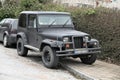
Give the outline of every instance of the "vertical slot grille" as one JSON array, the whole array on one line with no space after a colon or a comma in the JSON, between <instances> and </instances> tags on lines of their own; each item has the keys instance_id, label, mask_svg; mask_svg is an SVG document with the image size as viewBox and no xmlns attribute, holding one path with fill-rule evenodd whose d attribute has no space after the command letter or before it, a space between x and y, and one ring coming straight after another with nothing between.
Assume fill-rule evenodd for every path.
<instances>
[{"instance_id":1,"label":"vertical slot grille","mask_svg":"<svg viewBox=\"0 0 120 80\"><path fill-rule=\"evenodd\" d=\"M81 37L75 37L73 38L74 40L74 44L75 48L83 48L83 38Z\"/></svg>"}]
</instances>

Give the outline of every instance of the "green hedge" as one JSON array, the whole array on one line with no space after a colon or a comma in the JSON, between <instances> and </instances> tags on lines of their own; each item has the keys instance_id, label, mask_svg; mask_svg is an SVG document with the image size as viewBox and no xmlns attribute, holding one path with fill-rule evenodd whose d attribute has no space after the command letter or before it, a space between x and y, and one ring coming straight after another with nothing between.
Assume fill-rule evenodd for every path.
<instances>
[{"instance_id":1,"label":"green hedge","mask_svg":"<svg viewBox=\"0 0 120 80\"><path fill-rule=\"evenodd\" d=\"M104 60L108 62L110 62L120 64L120 20L119 15L120 17L120 11L116 10L109 9L103 8L97 8L93 9L89 8L81 8L71 7L67 8L60 5L52 4L42 4L37 2L39 1L35 0L21 0L21 1L18 5L14 6L4 7L0 8L0 19L2 19L8 17L18 17L19 13L24 10L37 10L42 11L40 10L49 11L66 11L71 13L73 20L75 24L75 28L78 30L89 33L94 38L98 39L100 42L102 49L102 53L98 55L99 59Z\"/></svg>"},{"instance_id":2,"label":"green hedge","mask_svg":"<svg viewBox=\"0 0 120 80\"><path fill-rule=\"evenodd\" d=\"M74 16L73 14L73 20L76 25L76 27L78 30L86 32L92 35L92 37L98 39L100 42L102 48L102 52L103 53L99 54L99 59L106 60L104 61L115 63L120 64L120 20L119 15L120 17L120 11L110 10L112 9L98 8L95 9L84 9L82 14L82 10L77 10L76 14L75 12L75 15L73 11Z\"/></svg>"}]
</instances>

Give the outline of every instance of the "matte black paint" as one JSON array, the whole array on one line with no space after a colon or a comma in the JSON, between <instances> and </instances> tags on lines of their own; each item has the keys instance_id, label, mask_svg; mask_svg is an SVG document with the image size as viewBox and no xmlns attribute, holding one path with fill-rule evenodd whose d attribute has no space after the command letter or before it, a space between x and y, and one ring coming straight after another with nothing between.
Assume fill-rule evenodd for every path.
<instances>
[{"instance_id":1,"label":"matte black paint","mask_svg":"<svg viewBox=\"0 0 120 80\"><path fill-rule=\"evenodd\" d=\"M49 28L49 25L44 26L40 25L37 24L36 26L38 27L38 25L40 28L29 28L28 23L28 15L32 14L36 15L36 21L37 19L37 15L44 14L54 14L52 15L57 14L66 15L70 15L69 13L61 12L42 12L38 11L40 12L32 11L24 11L19 15L26 14L26 23L25 21L26 25L27 26L23 27L19 25L18 26L18 31L17 38L21 37L24 40L25 44L25 45L29 45L39 49L41 49L42 42L43 43L50 45L52 47L60 48L58 44L60 44L60 46L63 42L63 37L69 36L70 37L75 36L79 36L83 37L85 36L89 36L89 34L79 31L78 31L74 29L74 25L64 25L66 26L60 25L53 25L55 26L51 25ZM98 42L96 39L95 42L97 41ZM96 49L97 50L100 48Z\"/></svg>"}]
</instances>

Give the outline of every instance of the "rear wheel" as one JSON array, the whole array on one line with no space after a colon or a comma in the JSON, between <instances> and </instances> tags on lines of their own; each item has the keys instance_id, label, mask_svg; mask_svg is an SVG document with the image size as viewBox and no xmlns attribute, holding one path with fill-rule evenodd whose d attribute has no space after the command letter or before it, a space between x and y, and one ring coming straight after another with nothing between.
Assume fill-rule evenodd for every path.
<instances>
[{"instance_id":1,"label":"rear wheel","mask_svg":"<svg viewBox=\"0 0 120 80\"><path fill-rule=\"evenodd\" d=\"M92 64L96 61L97 57L97 55L95 54L91 54L87 55L84 55L80 56L81 61L85 64Z\"/></svg>"},{"instance_id":2,"label":"rear wheel","mask_svg":"<svg viewBox=\"0 0 120 80\"><path fill-rule=\"evenodd\" d=\"M54 49L53 49L49 46L45 46L43 49L42 55L42 59L44 66L46 66L48 68L56 68L58 64L59 59L58 56L57 57Z\"/></svg>"},{"instance_id":3,"label":"rear wheel","mask_svg":"<svg viewBox=\"0 0 120 80\"><path fill-rule=\"evenodd\" d=\"M17 51L18 55L23 56L27 56L28 50L25 46L24 48L24 43L22 39L20 37L17 42Z\"/></svg>"},{"instance_id":4,"label":"rear wheel","mask_svg":"<svg viewBox=\"0 0 120 80\"><path fill-rule=\"evenodd\" d=\"M8 43L8 38L6 34L3 38L3 45L4 47L8 47L9 46Z\"/></svg>"}]
</instances>

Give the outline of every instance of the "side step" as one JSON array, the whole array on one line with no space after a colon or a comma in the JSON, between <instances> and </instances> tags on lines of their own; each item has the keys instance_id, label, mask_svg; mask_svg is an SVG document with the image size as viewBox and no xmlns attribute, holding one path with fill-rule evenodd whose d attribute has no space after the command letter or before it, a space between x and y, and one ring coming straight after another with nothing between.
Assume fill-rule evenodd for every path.
<instances>
[{"instance_id":1,"label":"side step","mask_svg":"<svg viewBox=\"0 0 120 80\"><path fill-rule=\"evenodd\" d=\"M39 49L35 47L28 45L24 45L24 47L25 47L32 50L39 52Z\"/></svg>"}]
</instances>

